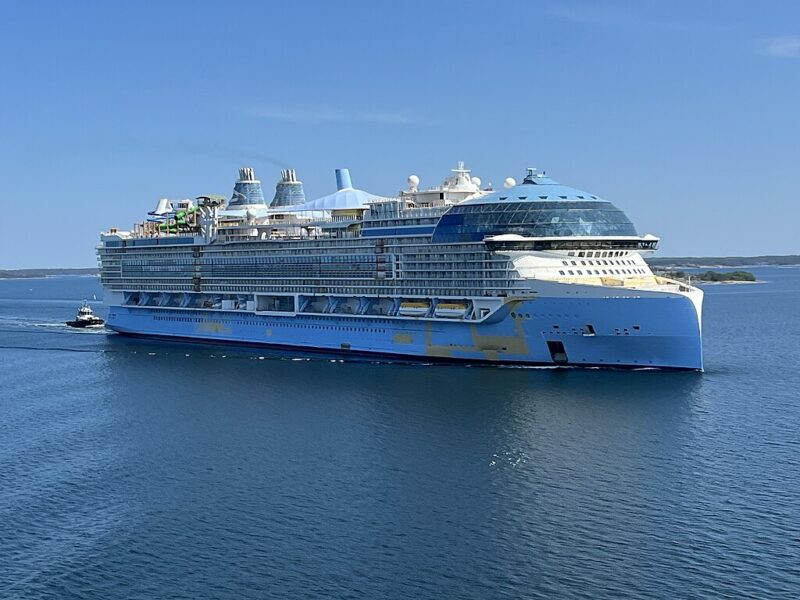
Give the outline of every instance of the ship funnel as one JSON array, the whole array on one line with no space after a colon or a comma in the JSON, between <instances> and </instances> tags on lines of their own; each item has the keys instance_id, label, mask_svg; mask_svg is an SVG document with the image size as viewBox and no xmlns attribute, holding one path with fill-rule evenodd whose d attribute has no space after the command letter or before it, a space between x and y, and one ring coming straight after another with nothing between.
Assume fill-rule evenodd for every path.
<instances>
[{"instance_id":1,"label":"ship funnel","mask_svg":"<svg viewBox=\"0 0 800 600\"><path fill-rule=\"evenodd\" d=\"M250 167L244 167L239 169L239 180L236 182L230 202L228 204L229 207L237 207L247 205L264 205L265 203L260 181L255 178L254 168Z\"/></svg>"},{"instance_id":2,"label":"ship funnel","mask_svg":"<svg viewBox=\"0 0 800 600\"><path fill-rule=\"evenodd\" d=\"M347 189L353 187L350 176L349 169L345 168L340 169L336 169L337 190Z\"/></svg>"},{"instance_id":3,"label":"ship funnel","mask_svg":"<svg viewBox=\"0 0 800 600\"><path fill-rule=\"evenodd\" d=\"M273 199L269 205L274 208L303 204L306 200L302 182L298 180L294 169L281 170L281 179L276 185L276 191Z\"/></svg>"}]
</instances>

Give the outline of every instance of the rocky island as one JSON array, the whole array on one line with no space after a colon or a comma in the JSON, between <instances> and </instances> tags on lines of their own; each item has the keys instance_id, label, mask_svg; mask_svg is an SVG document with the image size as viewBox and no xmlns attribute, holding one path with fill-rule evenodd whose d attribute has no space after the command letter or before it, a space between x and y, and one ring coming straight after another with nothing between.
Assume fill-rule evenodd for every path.
<instances>
[{"instance_id":1,"label":"rocky island","mask_svg":"<svg viewBox=\"0 0 800 600\"><path fill-rule=\"evenodd\" d=\"M742 283L744 282L753 283L757 281L755 276L752 272L738 270L729 272L721 272L709 270L699 273L690 273L680 270L664 271L663 275L673 279L706 283Z\"/></svg>"}]
</instances>

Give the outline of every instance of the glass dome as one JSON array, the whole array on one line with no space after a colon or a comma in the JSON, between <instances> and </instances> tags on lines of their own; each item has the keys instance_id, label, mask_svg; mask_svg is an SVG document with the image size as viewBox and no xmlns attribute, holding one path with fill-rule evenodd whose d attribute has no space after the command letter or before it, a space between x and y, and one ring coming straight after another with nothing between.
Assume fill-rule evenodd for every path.
<instances>
[{"instance_id":1,"label":"glass dome","mask_svg":"<svg viewBox=\"0 0 800 600\"><path fill-rule=\"evenodd\" d=\"M612 204L586 192L561 185L543 175L528 174L522 184L456 205L441 217L433 233L432 243L451 243L480 241L490 235L515 234L526 237L615 236L638 236L635 227L623 212Z\"/></svg>"}]
</instances>

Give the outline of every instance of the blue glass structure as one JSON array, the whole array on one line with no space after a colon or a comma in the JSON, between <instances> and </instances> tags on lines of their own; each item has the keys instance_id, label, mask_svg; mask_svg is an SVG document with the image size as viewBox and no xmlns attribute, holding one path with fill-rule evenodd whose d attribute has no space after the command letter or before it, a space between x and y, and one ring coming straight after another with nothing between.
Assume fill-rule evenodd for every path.
<instances>
[{"instance_id":1,"label":"blue glass structure","mask_svg":"<svg viewBox=\"0 0 800 600\"><path fill-rule=\"evenodd\" d=\"M276 192L270 204L270 208L277 208L300 205L306 202L303 185L301 181L297 180L295 169L282 170L282 178L276 185Z\"/></svg>"},{"instance_id":2,"label":"blue glass structure","mask_svg":"<svg viewBox=\"0 0 800 600\"><path fill-rule=\"evenodd\" d=\"M231 199L228 203L228 208L233 208L246 205L266 205L265 200L260 180L255 179L254 171L251 167L240 168L240 179L235 183L233 193Z\"/></svg>"},{"instance_id":3,"label":"blue glass structure","mask_svg":"<svg viewBox=\"0 0 800 600\"><path fill-rule=\"evenodd\" d=\"M633 224L623 212L612 204L589 193L559 184L546 176L530 174L521 184L480 198L466 201L451 208L442 216L433 233L432 243L452 243L481 241L488 236L507 234L515 234L525 237L614 236L636 236L637 232Z\"/></svg>"}]
</instances>

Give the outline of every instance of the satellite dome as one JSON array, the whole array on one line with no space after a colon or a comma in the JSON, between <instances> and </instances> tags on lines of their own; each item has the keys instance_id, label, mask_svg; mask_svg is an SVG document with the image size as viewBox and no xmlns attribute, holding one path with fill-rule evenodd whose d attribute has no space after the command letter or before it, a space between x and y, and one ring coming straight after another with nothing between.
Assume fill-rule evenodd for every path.
<instances>
[{"instance_id":1,"label":"satellite dome","mask_svg":"<svg viewBox=\"0 0 800 600\"><path fill-rule=\"evenodd\" d=\"M506 188L510 188L516 186L516 181L513 177L509 177L504 180L504 187Z\"/></svg>"},{"instance_id":2,"label":"satellite dome","mask_svg":"<svg viewBox=\"0 0 800 600\"><path fill-rule=\"evenodd\" d=\"M477 187L479 188L481 184L482 183L480 178L475 176L471 178L471 183Z\"/></svg>"}]
</instances>

